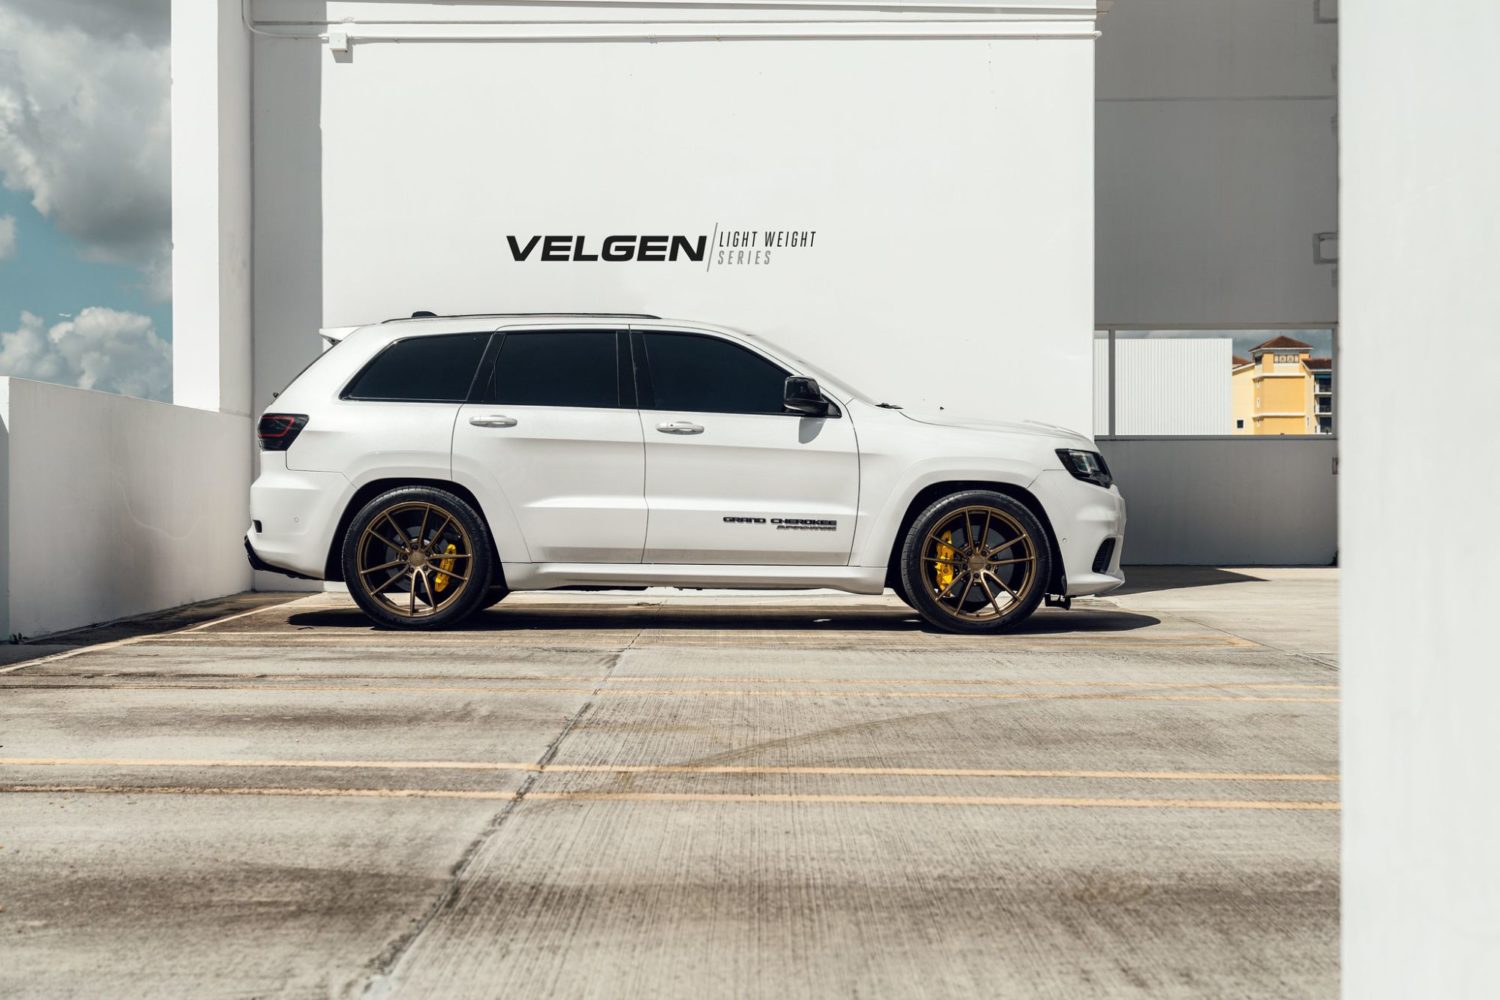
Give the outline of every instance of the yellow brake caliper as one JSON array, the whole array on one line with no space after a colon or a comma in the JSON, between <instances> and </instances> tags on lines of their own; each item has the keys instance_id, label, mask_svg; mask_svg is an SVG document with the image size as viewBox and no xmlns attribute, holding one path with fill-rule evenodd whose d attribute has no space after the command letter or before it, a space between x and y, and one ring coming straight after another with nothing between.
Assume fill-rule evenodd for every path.
<instances>
[{"instance_id":1,"label":"yellow brake caliper","mask_svg":"<svg viewBox=\"0 0 1500 1000\"><path fill-rule=\"evenodd\" d=\"M955 559L957 554L956 550L951 546L952 532L945 532L936 548L935 576L939 595L951 585L955 576L955 567L951 561Z\"/></svg>"},{"instance_id":2,"label":"yellow brake caliper","mask_svg":"<svg viewBox=\"0 0 1500 1000\"><path fill-rule=\"evenodd\" d=\"M439 572L434 576L433 584L435 591L440 592L444 591L450 582L450 578L447 574L455 568L456 559L450 558L439 559L438 566ZM446 548L446 552L449 556L456 554L457 550L455 543L449 543Z\"/></svg>"}]
</instances>

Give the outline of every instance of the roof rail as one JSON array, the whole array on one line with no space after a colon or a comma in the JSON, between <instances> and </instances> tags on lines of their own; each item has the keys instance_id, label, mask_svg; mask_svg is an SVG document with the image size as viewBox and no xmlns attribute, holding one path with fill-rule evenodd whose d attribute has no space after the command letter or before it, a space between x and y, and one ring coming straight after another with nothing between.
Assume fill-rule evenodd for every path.
<instances>
[{"instance_id":1,"label":"roof rail","mask_svg":"<svg viewBox=\"0 0 1500 1000\"><path fill-rule=\"evenodd\" d=\"M596 318L607 318L659 320L663 317L651 314L620 312L537 311L457 314L439 314L424 310L420 310L406 317L397 317L384 320L382 324L428 319L520 318L550 316L576 316Z\"/></svg>"}]
</instances>

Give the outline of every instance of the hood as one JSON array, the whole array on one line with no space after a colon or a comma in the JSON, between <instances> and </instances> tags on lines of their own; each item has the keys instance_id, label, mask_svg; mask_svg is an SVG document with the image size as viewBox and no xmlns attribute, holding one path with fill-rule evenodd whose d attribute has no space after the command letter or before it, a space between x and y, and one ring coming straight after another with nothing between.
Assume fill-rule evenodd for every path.
<instances>
[{"instance_id":1,"label":"hood","mask_svg":"<svg viewBox=\"0 0 1500 1000\"><path fill-rule=\"evenodd\" d=\"M1011 421L951 415L944 412L912 411L902 410L900 414L913 421L934 426L1024 435L1064 441L1075 446L1081 444L1091 450L1095 450L1094 442L1086 436L1059 426L1032 421Z\"/></svg>"}]
</instances>

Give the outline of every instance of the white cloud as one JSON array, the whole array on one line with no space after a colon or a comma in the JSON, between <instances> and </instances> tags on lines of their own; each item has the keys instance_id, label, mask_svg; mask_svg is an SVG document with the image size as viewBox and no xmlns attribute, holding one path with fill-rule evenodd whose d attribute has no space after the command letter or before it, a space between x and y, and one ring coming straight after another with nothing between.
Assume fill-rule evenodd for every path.
<instances>
[{"instance_id":1,"label":"white cloud","mask_svg":"<svg viewBox=\"0 0 1500 1000\"><path fill-rule=\"evenodd\" d=\"M172 370L170 345L156 334L151 319L143 315L91 306L74 317L47 328L41 317L23 311L18 329L0 333L0 374L166 401L170 400Z\"/></svg>"},{"instance_id":2,"label":"white cloud","mask_svg":"<svg viewBox=\"0 0 1500 1000\"><path fill-rule=\"evenodd\" d=\"M0 216L0 261L11 259L16 255L17 246L16 219L12 216Z\"/></svg>"},{"instance_id":3,"label":"white cloud","mask_svg":"<svg viewBox=\"0 0 1500 1000\"><path fill-rule=\"evenodd\" d=\"M125 263L141 268L146 288L161 290L159 276L170 264L170 77L166 0L0 0L0 171L7 189L27 193L35 207L62 231L82 242L91 258Z\"/></svg>"},{"instance_id":4,"label":"white cloud","mask_svg":"<svg viewBox=\"0 0 1500 1000\"><path fill-rule=\"evenodd\" d=\"M81 26L92 34L103 37L133 34L153 44L165 44L168 39L170 23L169 12L170 0L2 0L0 6L23 14L44 25L52 27Z\"/></svg>"}]
</instances>

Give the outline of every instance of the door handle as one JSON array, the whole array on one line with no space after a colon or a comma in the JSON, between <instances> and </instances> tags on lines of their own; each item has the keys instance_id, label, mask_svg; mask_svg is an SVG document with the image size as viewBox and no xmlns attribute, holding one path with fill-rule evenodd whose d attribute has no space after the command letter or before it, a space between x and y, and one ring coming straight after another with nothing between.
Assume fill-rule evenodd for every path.
<instances>
[{"instance_id":1,"label":"door handle","mask_svg":"<svg viewBox=\"0 0 1500 1000\"><path fill-rule=\"evenodd\" d=\"M516 426L518 422L515 418L501 414L489 414L485 415L477 415L470 418L469 423L475 426L501 428Z\"/></svg>"},{"instance_id":2,"label":"door handle","mask_svg":"<svg viewBox=\"0 0 1500 1000\"><path fill-rule=\"evenodd\" d=\"M657 430L663 433L681 435L701 434L705 427L688 421L662 422L657 425Z\"/></svg>"}]
</instances>

